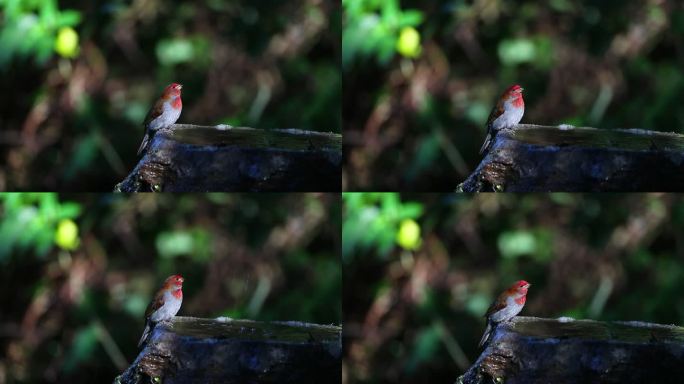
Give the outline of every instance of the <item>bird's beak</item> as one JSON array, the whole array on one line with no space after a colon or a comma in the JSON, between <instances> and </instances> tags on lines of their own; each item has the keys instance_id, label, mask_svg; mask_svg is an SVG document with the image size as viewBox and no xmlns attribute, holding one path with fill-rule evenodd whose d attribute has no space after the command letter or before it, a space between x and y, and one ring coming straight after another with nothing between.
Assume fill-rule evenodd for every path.
<instances>
[{"instance_id":1,"label":"bird's beak","mask_svg":"<svg viewBox=\"0 0 684 384\"><path fill-rule=\"evenodd\" d=\"M180 83L178 86L178 89L182 89L183 87L182 83L181 85Z\"/></svg>"}]
</instances>

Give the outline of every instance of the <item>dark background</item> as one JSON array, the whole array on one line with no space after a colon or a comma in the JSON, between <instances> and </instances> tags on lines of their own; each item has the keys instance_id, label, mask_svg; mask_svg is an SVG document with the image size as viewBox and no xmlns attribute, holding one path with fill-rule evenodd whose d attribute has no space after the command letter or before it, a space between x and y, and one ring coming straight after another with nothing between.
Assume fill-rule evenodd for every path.
<instances>
[{"instance_id":1,"label":"dark background","mask_svg":"<svg viewBox=\"0 0 684 384\"><path fill-rule=\"evenodd\" d=\"M525 88L526 113L521 122L548 125L568 124L601 128L638 128L684 133L684 113L681 107L684 97L684 2L673 0L626 1L527 0L515 1L448 1L351 0L343 2L343 44L344 190L397 191L453 191L477 165L482 157L477 153L485 137L485 122L496 100L507 87L517 83Z\"/></svg>"},{"instance_id":2,"label":"dark background","mask_svg":"<svg viewBox=\"0 0 684 384\"><path fill-rule=\"evenodd\" d=\"M174 81L182 84L183 112L178 122L205 125L226 124L259 128L292 128L341 133L341 78L339 70L341 35L339 2L326 0L202 1L97 1L17 0L0 4L0 169L0 190L93 191L111 191L137 163L136 151L142 139L144 117L167 85Z\"/></svg>"},{"instance_id":3,"label":"dark background","mask_svg":"<svg viewBox=\"0 0 684 384\"><path fill-rule=\"evenodd\" d=\"M345 383L454 383L481 353L477 346L485 326L484 314L495 297L517 280L524 279L532 283L522 315L544 317L570 316L578 319L613 320L632 320L681 325L684 321L684 200L680 195L646 194L504 194L461 195L445 194L346 193L343 199L344 361Z\"/></svg>"},{"instance_id":4,"label":"dark background","mask_svg":"<svg viewBox=\"0 0 684 384\"><path fill-rule=\"evenodd\" d=\"M143 331L145 308L166 277L178 273L184 276L184 300L178 316L214 317L221 316L258 320L302 321L324 324L341 324L341 197L331 194L244 195L240 194L164 195L60 195L46 194L0 194L0 346L0 381L9 383L58 382L111 383L138 354L137 343Z\"/></svg>"}]
</instances>

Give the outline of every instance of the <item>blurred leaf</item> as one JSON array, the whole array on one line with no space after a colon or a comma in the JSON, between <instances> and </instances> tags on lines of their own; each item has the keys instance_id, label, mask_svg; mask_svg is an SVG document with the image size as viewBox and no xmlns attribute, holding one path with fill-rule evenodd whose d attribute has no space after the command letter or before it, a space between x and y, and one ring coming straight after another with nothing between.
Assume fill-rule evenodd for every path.
<instances>
[{"instance_id":1,"label":"blurred leaf","mask_svg":"<svg viewBox=\"0 0 684 384\"><path fill-rule=\"evenodd\" d=\"M202 36L197 36L190 38L178 38L161 40L157 43L156 50L157 58L162 65L167 66L171 66L184 63L190 63L196 67L203 68L209 65L211 59L210 44L209 40Z\"/></svg>"},{"instance_id":2,"label":"blurred leaf","mask_svg":"<svg viewBox=\"0 0 684 384\"><path fill-rule=\"evenodd\" d=\"M59 30L56 40L54 48L57 53L66 58L71 58L76 57L78 53L79 41L79 37L75 30L69 27L64 27Z\"/></svg>"},{"instance_id":3,"label":"blurred leaf","mask_svg":"<svg viewBox=\"0 0 684 384\"><path fill-rule=\"evenodd\" d=\"M145 312L147 306L151 298L146 298L139 294L130 294L123 302L124 306L124 310L130 315L137 318L142 318Z\"/></svg>"},{"instance_id":4,"label":"blurred leaf","mask_svg":"<svg viewBox=\"0 0 684 384\"><path fill-rule=\"evenodd\" d=\"M530 62L534 60L536 56L535 47L533 43L530 39L522 38L515 39L506 39L501 41L498 48L499 57L503 64L509 66Z\"/></svg>"},{"instance_id":5,"label":"blurred leaf","mask_svg":"<svg viewBox=\"0 0 684 384\"><path fill-rule=\"evenodd\" d=\"M553 193L549 194L550 199L555 203L561 205L571 205L576 201L575 196L574 194L570 193Z\"/></svg>"},{"instance_id":6,"label":"blurred leaf","mask_svg":"<svg viewBox=\"0 0 684 384\"><path fill-rule=\"evenodd\" d=\"M406 372L411 373L416 371L421 364L430 361L435 355L439 348L441 335L439 328L433 325L433 326L422 328L419 330L406 366Z\"/></svg>"},{"instance_id":7,"label":"blurred leaf","mask_svg":"<svg viewBox=\"0 0 684 384\"><path fill-rule=\"evenodd\" d=\"M178 38L180 39L164 40L160 41L157 45L156 52L159 62L163 65L168 66L191 61L194 53L192 45L190 41L186 39Z\"/></svg>"},{"instance_id":8,"label":"blurred leaf","mask_svg":"<svg viewBox=\"0 0 684 384\"><path fill-rule=\"evenodd\" d=\"M409 181L414 181L417 176L421 174L424 170L429 169L439 157L440 149L439 139L437 135L426 135L418 141L418 147L412 161L407 168L405 178Z\"/></svg>"},{"instance_id":9,"label":"blurred leaf","mask_svg":"<svg viewBox=\"0 0 684 384\"><path fill-rule=\"evenodd\" d=\"M404 219L401 223L398 231L396 236L396 240L399 245L403 248L407 250L416 250L421 244L420 227L414 220L410 219Z\"/></svg>"},{"instance_id":10,"label":"blurred leaf","mask_svg":"<svg viewBox=\"0 0 684 384\"><path fill-rule=\"evenodd\" d=\"M501 255L505 258L515 258L523 256L530 256L540 261L548 261L552 255L552 234L549 230L539 229L534 231L526 231L522 230L512 231L503 231L499 236L497 244Z\"/></svg>"},{"instance_id":11,"label":"blurred leaf","mask_svg":"<svg viewBox=\"0 0 684 384\"><path fill-rule=\"evenodd\" d=\"M64 177L68 180L70 180L77 176L78 173L88 168L89 164L91 164L94 158L99 154L97 136L95 131L91 131L85 136L76 139L76 148L73 150L72 155L65 167L64 172Z\"/></svg>"},{"instance_id":12,"label":"blurred leaf","mask_svg":"<svg viewBox=\"0 0 684 384\"><path fill-rule=\"evenodd\" d=\"M128 121L132 123L140 126L141 132L142 136L142 123L144 120L149 108L150 107L141 102L131 101L124 109L124 115Z\"/></svg>"},{"instance_id":13,"label":"blurred leaf","mask_svg":"<svg viewBox=\"0 0 684 384\"><path fill-rule=\"evenodd\" d=\"M547 36L536 36L533 40L535 47L535 55L534 66L540 69L547 70L551 69L554 64L554 52L553 41Z\"/></svg>"},{"instance_id":14,"label":"blurred leaf","mask_svg":"<svg viewBox=\"0 0 684 384\"><path fill-rule=\"evenodd\" d=\"M77 203L71 202L62 202L58 207L56 217L60 219L72 219L77 217L81 212L81 205Z\"/></svg>"},{"instance_id":15,"label":"blurred leaf","mask_svg":"<svg viewBox=\"0 0 684 384\"><path fill-rule=\"evenodd\" d=\"M92 358L92 355L98 343L97 330L96 325L92 325L78 330L68 351L64 363L63 368L65 372L70 372L76 369L83 362Z\"/></svg>"},{"instance_id":16,"label":"blurred leaf","mask_svg":"<svg viewBox=\"0 0 684 384\"><path fill-rule=\"evenodd\" d=\"M569 12L573 11L575 7L573 3L571 1L567 0L550 0L549 5L555 10L561 12Z\"/></svg>"},{"instance_id":17,"label":"blurred leaf","mask_svg":"<svg viewBox=\"0 0 684 384\"><path fill-rule=\"evenodd\" d=\"M56 0L42 0L42 5L39 9L39 13L42 25L47 28L55 27L58 12L57 7ZM28 1L23 3L29 3Z\"/></svg>"},{"instance_id":18,"label":"blurred leaf","mask_svg":"<svg viewBox=\"0 0 684 384\"><path fill-rule=\"evenodd\" d=\"M396 44L396 48L399 53L404 56L410 58L414 58L418 57L421 52L420 39L420 35L416 29L412 27L404 27L401 31L398 39Z\"/></svg>"},{"instance_id":19,"label":"blurred leaf","mask_svg":"<svg viewBox=\"0 0 684 384\"><path fill-rule=\"evenodd\" d=\"M424 17L422 12L417 10L404 10L399 16L399 20L398 24L407 27L412 26L416 26L423 22Z\"/></svg>"},{"instance_id":20,"label":"blurred leaf","mask_svg":"<svg viewBox=\"0 0 684 384\"><path fill-rule=\"evenodd\" d=\"M485 122L486 122L493 105L481 103L483 102L473 101L465 111L465 117L471 122L479 126L484 126Z\"/></svg>"},{"instance_id":21,"label":"blurred leaf","mask_svg":"<svg viewBox=\"0 0 684 384\"><path fill-rule=\"evenodd\" d=\"M181 256L191 256L194 260L201 261L207 261L211 255L211 235L204 229L200 228L196 228L192 230L180 230L169 232L163 232L158 235L155 244L159 255L164 258L173 258Z\"/></svg>"},{"instance_id":22,"label":"blurred leaf","mask_svg":"<svg viewBox=\"0 0 684 384\"><path fill-rule=\"evenodd\" d=\"M79 246L78 227L76 223L71 220L67 219L62 219L58 224L57 229L55 232L55 243L61 248L65 250L75 250Z\"/></svg>"},{"instance_id":23,"label":"blurred leaf","mask_svg":"<svg viewBox=\"0 0 684 384\"><path fill-rule=\"evenodd\" d=\"M56 22L57 27L70 27L80 23L81 19L81 13L77 11L73 10L64 10L58 15L57 20L57 24Z\"/></svg>"},{"instance_id":24,"label":"blurred leaf","mask_svg":"<svg viewBox=\"0 0 684 384\"><path fill-rule=\"evenodd\" d=\"M532 233L525 231L516 231L512 232L505 232L500 235L498 243L499 249L503 257L510 258L518 257L524 255L531 255L536 249L536 239Z\"/></svg>"},{"instance_id":25,"label":"blurred leaf","mask_svg":"<svg viewBox=\"0 0 684 384\"><path fill-rule=\"evenodd\" d=\"M465 305L466 310L474 317L477 318L482 317L486 312L493 300L492 297L483 294L473 293L467 297Z\"/></svg>"}]
</instances>

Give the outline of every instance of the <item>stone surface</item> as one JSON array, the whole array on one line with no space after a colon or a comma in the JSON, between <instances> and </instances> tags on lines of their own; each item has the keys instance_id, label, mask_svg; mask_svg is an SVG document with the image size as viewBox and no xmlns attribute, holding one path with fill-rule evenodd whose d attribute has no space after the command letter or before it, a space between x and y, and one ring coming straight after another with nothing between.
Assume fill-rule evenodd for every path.
<instances>
[{"instance_id":1,"label":"stone surface","mask_svg":"<svg viewBox=\"0 0 684 384\"><path fill-rule=\"evenodd\" d=\"M216 319L206 319L187 317L176 317L172 322L159 324L152 332L149 340L131 366L120 376L115 379L113 383L149 383L150 379L159 378L164 384L183 383L224 383L228 384L269 383L338 383L341 376L341 327L293 322L260 322L222 318Z\"/></svg>"},{"instance_id":2,"label":"stone surface","mask_svg":"<svg viewBox=\"0 0 684 384\"><path fill-rule=\"evenodd\" d=\"M147 150L131 173L115 187L115 191L126 192L159 191L176 192L244 191L311 191L332 192L341 190L342 139L340 134L314 132L291 129L287 130L268 130L223 126L212 127L177 124L168 129L158 131L153 137Z\"/></svg>"},{"instance_id":3,"label":"stone surface","mask_svg":"<svg viewBox=\"0 0 684 384\"><path fill-rule=\"evenodd\" d=\"M521 124L510 130L501 131L496 136L490 149L476 169L457 189L464 192L496 191L529 192L565 191L570 192L614 191L684 191L684 135L633 129L624 130L569 127L555 127Z\"/></svg>"},{"instance_id":4,"label":"stone surface","mask_svg":"<svg viewBox=\"0 0 684 384\"><path fill-rule=\"evenodd\" d=\"M457 382L467 384L493 383L498 378L507 384L576 383L681 383L684 376L684 328L674 326L640 322L603 322L588 320L558 319L546 319L530 317L516 317L510 322L502 324L495 329L489 342L477 360Z\"/></svg>"}]
</instances>

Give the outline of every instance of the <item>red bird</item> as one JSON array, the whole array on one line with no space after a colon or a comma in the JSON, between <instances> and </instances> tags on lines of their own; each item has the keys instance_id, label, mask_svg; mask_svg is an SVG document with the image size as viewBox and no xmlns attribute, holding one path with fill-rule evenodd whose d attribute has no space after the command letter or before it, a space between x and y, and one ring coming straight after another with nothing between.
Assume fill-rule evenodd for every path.
<instances>
[{"instance_id":1,"label":"red bird","mask_svg":"<svg viewBox=\"0 0 684 384\"><path fill-rule=\"evenodd\" d=\"M518 85L513 85L504 92L491 112L487 122L487 132L485 140L479 152L481 154L485 152L489 146L493 138L499 130L511 128L518 124L522 118L524 113L524 103L522 95L523 88Z\"/></svg>"},{"instance_id":2,"label":"red bird","mask_svg":"<svg viewBox=\"0 0 684 384\"><path fill-rule=\"evenodd\" d=\"M479 345L480 348L486 343L489 338L492 331L493 327L499 323L508 321L520 313L526 301L526 295L530 284L523 280L516 282L499 296L496 300L489 308L485 315L487 319L487 326Z\"/></svg>"},{"instance_id":3,"label":"red bird","mask_svg":"<svg viewBox=\"0 0 684 384\"><path fill-rule=\"evenodd\" d=\"M173 125L178 119L181 113L182 107L181 94L182 84L172 83L165 88L163 93L148 113L143 124L145 128L145 135L137 153L139 155L145 150L148 145L151 138L158 129L164 128Z\"/></svg>"},{"instance_id":4,"label":"red bird","mask_svg":"<svg viewBox=\"0 0 684 384\"><path fill-rule=\"evenodd\" d=\"M153 300L148 306L145 313L146 319L146 325L142 336L138 344L138 347L145 343L153 327L159 322L169 320L174 317L181 307L182 301L182 284L184 280L181 275L172 275L166 279L163 286L156 294Z\"/></svg>"}]
</instances>

